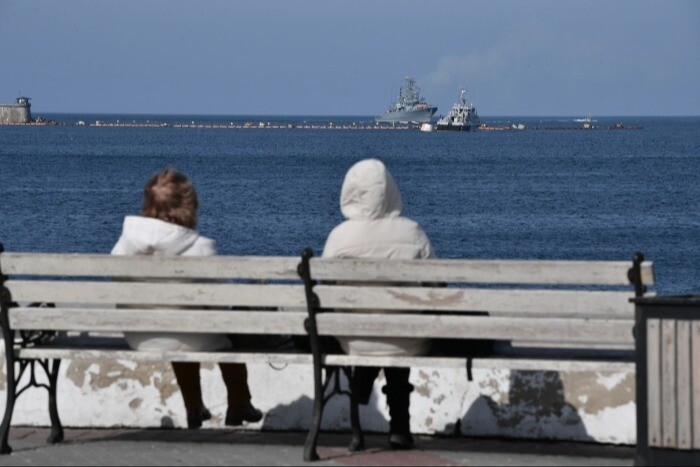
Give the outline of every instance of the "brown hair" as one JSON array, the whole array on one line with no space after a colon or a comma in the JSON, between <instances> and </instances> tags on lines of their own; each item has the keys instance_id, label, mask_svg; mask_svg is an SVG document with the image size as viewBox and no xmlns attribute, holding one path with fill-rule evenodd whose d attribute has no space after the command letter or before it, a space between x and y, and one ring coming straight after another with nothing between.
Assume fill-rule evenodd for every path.
<instances>
[{"instance_id":1,"label":"brown hair","mask_svg":"<svg viewBox=\"0 0 700 467\"><path fill-rule=\"evenodd\" d=\"M190 180L183 174L171 168L166 169L152 176L146 185L144 191L144 200L141 215L162 220L171 223L193 229L197 224L197 217L198 201L195 189Z\"/></svg>"}]
</instances>

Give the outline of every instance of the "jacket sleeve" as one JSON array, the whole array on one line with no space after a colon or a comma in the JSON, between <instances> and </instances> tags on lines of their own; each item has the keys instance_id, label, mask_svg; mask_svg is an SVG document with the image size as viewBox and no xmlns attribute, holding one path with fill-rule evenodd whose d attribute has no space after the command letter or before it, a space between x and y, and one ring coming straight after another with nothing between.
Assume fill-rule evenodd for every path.
<instances>
[{"instance_id":1,"label":"jacket sleeve","mask_svg":"<svg viewBox=\"0 0 700 467\"><path fill-rule=\"evenodd\" d=\"M436 255L434 250L430 242L428 241L424 248L423 253L423 259L431 259L436 258Z\"/></svg>"},{"instance_id":2,"label":"jacket sleeve","mask_svg":"<svg viewBox=\"0 0 700 467\"><path fill-rule=\"evenodd\" d=\"M331 258L336 257L338 253L338 249L340 246L339 242L339 238L338 227L335 227L328 236L323 250L322 257L325 258Z\"/></svg>"},{"instance_id":3,"label":"jacket sleeve","mask_svg":"<svg viewBox=\"0 0 700 467\"><path fill-rule=\"evenodd\" d=\"M214 240L204 237L199 237L192 246L188 250L183 253L183 256L213 256L217 255L216 244Z\"/></svg>"},{"instance_id":4,"label":"jacket sleeve","mask_svg":"<svg viewBox=\"0 0 700 467\"><path fill-rule=\"evenodd\" d=\"M421 259L432 259L437 257L431 243L426 233L420 228L420 233L422 237L421 241L423 245L421 251Z\"/></svg>"},{"instance_id":5,"label":"jacket sleeve","mask_svg":"<svg viewBox=\"0 0 700 467\"><path fill-rule=\"evenodd\" d=\"M129 254L128 243L126 239L122 236L121 235L119 239L117 242L114 246L110 253L113 255L127 255Z\"/></svg>"}]
</instances>

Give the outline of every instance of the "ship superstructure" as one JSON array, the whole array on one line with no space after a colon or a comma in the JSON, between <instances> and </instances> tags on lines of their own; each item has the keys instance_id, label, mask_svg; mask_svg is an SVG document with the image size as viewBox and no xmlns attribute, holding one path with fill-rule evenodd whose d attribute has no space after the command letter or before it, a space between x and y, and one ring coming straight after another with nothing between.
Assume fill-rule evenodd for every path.
<instances>
[{"instance_id":1,"label":"ship superstructure","mask_svg":"<svg viewBox=\"0 0 700 467\"><path fill-rule=\"evenodd\" d=\"M426 101L420 94L420 90L411 76L405 76L406 86L400 89L399 95L397 101L380 116L375 119L378 122L407 123L420 123L429 122L437 110L437 107L429 104Z\"/></svg>"},{"instance_id":2,"label":"ship superstructure","mask_svg":"<svg viewBox=\"0 0 700 467\"><path fill-rule=\"evenodd\" d=\"M472 131L476 129L480 126L480 121L476 109L467 99L467 90L461 87L459 101L455 103L449 113L438 121L436 127L439 130L466 131Z\"/></svg>"}]
</instances>

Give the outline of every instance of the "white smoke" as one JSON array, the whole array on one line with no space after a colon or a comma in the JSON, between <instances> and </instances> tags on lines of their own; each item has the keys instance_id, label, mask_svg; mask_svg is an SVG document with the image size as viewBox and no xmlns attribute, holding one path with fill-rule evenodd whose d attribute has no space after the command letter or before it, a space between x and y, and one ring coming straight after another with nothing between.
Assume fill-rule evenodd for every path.
<instances>
[{"instance_id":1,"label":"white smoke","mask_svg":"<svg viewBox=\"0 0 700 467\"><path fill-rule=\"evenodd\" d=\"M426 76L430 87L437 88L449 85L475 83L492 81L496 77L501 76L508 65L522 56L523 48L520 42L513 42L496 45L483 52L477 51L471 51L464 55L460 56L455 55L442 57L438 62L436 69Z\"/></svg>"}]
</instances>

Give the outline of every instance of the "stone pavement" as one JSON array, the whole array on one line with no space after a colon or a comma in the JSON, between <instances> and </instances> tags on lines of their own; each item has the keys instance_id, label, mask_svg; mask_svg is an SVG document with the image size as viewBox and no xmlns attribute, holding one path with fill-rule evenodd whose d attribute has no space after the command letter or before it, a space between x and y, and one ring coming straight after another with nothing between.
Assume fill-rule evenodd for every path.
<instances>
[{"instance_id":1,"label":"stone pavement","mask_svg":"<svg viewBox=\"0 0 700 467\"><path fill-rule=\"evenodd\" d=\"M13 454L0 457L0 465L302 465L302 455L305 433L293 432L254 432L223 430L131 430L66 429L66 442L50 446L44 442L50 431L40 428L12 428L9 442L14 450ZM634 448L580 443L460 438L417 437L418 449L411 451L393 451L386 449L386 435L368 435L366 439L368 450L362 453L347 453L346 446L350 440L350 434L322 433L318 450L322 460L308 465L319 466L333 465L340 466L375 465L385 466L408 465L444 466L461 465L592 465L633 466Z\"/></svg>"}]
</instances>

